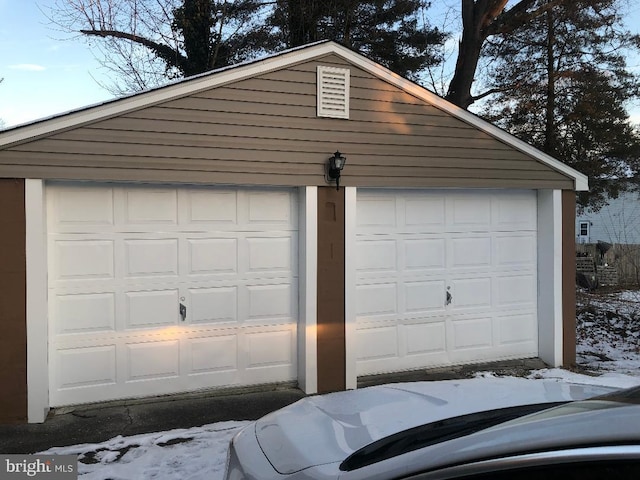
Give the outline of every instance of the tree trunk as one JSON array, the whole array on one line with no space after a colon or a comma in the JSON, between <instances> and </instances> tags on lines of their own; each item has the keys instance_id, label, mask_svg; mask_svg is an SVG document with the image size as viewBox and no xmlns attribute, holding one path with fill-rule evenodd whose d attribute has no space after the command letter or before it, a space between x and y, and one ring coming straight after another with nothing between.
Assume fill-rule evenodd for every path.
<instances>
[{"instance_id":1,"label":"tree trunk","mask_svg":"<svg viewBox=\"0 0 640 480\"><path fill-rule=\"evenodd\" d=\"M553 10L550 10L545 13L546 17L547 30L546 49L547 75L547 96L545 118L545 136L544 149L545 153L552 155L556 154L556 143L557 133L555 127L556 87L555 86L556 77L555 56L554 50L556 41Z\"/></svg>"},{"instance_id":2,"label":"tree trunk","mask_svg":"<svg viewBox=\"0 0 640 480\"><path fill-rule=\"evenodd\" d=\"M479 27L475 21L475 6L473 0L462 0L462 7L463 31L461 40L459 43L459 50L454 75L449 85L449 89L445 98L463 109L467 109L473 102L471 94L471 89L480 55L482 40Z\"/></svg>"}]
</instances>

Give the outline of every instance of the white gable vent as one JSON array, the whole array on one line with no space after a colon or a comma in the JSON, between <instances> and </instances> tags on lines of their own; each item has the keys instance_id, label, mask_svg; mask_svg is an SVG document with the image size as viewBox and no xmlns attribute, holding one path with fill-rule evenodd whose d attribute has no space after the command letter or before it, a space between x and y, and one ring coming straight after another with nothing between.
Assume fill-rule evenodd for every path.
<instances>
[{"instance_id":1,"label":"white gable vent","mask_svg":"<svg viewBox=\"0 0 640 480\"><path fill-rule=\"evenodd\" d=\"M320 117L327 117L349 119L349 98L350 76L350 70L346 69L323 66L317 66L317 115Z\"/></svg>"}]
</instances>

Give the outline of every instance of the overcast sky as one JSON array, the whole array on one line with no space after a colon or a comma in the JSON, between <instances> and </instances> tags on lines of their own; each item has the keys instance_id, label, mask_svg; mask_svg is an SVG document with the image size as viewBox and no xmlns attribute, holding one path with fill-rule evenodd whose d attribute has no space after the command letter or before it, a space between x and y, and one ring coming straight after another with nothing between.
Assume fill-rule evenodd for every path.
<instances>
[{"instance_id":1,"label":"overcast sky","mask_svg":"<svg viewBox=\"0 0 640 480\"><path fill-rule=\"evenodd\" d=\"M5 78L0 87L0 120L8 127L111 99L112 95L100 86L98 82L108 83L106 74L84 41L71 38L66 34L55 29L44 14L56 0L0 0L0 78ZM445 6L457 6L460 0L438 0L433 3L441 10L432 9L435 16L434 25L446 23L445 28L451 32L455 21L449 12L448 21L445 17ZM628 16L630 29L635 32L640 31L640 5L632 3L632 15ZM632 68L640 70L640 59L634 59L629 63ZM634 120L640 122L640 110L633 110Z\"/></svg>"}]
</instances>

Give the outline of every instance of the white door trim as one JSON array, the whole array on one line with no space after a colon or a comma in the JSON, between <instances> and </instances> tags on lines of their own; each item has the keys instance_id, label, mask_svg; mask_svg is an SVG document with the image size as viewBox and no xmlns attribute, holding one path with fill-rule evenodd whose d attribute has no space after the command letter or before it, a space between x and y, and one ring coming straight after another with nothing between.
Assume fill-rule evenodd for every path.
<instances>
[{"instance_id":1,"label":"white door trim","mask_svg":"<svg viewBox=\"0 0 640 480\"><path fill-rule=\"evenodd\" d=\"M25 179L26 251L26 314L27 344L27 407L29 423L43 423L49 410L48 339L47 273L46 223L45 211L44 182L40 179Z\"/></svg>"},{"instance_id":2,"label":"white door trim","mask_svg":"<svg viewBox=\"0 0 640 480\"><path fill-rule=\"evenodd\" d=\"M563 320L562 287L563 252L562 241L562 190L538 190L538 323L539 357L546 363L554 367L562 366L563 362Z\"/></svg>"},{"instance_id":3,"label":"white door trim","mask_svg":"<svg viewBox=\"0 0 640 480\"><path fill-rule=\"evenodd\" d=\"M317 227L318 207L316 186L308 186L299 188L299 304L298 335L298 386L307 394L317 393L317 241L318 231Z\"/></svg>"},{"instance_id":4,"label":"white door trim","mask_svg":"<svg viewBox=\"0 0 640 480\"><path fill-rule=\"evenodd\" d=\"M345 365L345 386L346 390L357 388L357 337L356 324L357 300L356 287L357 283L356 258L356 233L357 187L345 187L345 194Z\"/></svg>"}]
</instances>

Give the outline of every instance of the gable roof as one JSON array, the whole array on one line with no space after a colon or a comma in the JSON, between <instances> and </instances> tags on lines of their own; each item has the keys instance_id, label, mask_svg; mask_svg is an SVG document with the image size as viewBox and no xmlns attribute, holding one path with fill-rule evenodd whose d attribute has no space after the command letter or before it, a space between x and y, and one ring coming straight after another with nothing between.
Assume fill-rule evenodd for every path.
<instances>
[{"instance_id":1,"label":"gable roof","mask_svg":"<svg viewBox=\"0 0 640 480\"><path fill-rule=\"evenodd\" d=\"M237 81L243 80L327 55L334 54L378 78L385 81L491 136L573 180L575 190L580 191L588 190L588 180L586 176L565 164L473 114L451 103L432 92L394 73L388 69L345 47L331 41L324 41L283 52L261 59L223 68L178 81L164 86L59 115L46 119L15 127L0 133L0 150L52 134L94 122L122 115L135 110L190 95Z\"/></svg>"}]
</instances>

